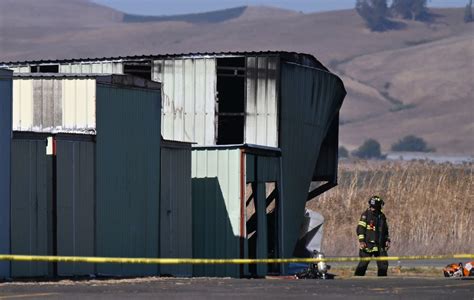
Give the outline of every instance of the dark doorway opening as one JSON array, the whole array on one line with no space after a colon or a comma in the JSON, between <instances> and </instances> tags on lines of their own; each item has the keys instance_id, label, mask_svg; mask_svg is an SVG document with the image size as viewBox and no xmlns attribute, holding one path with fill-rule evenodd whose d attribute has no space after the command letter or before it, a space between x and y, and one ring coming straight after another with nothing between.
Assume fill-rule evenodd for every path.
<instances>
[{"instance_id":1,"label":"dark doorway opening","mask_svg":"<svg viewBox=\"0 0 474 300\"><path fill-rule=\"evenodd\" d=\"M125 63L123 69L124 67L123 73L139 77L144 79L151 80L152 75L152 71L151 62L149 61L142 61L138 62L133 62Z\"/></svg>"},{"instance_id":2,"label":"dark doorway opening","mask_svg":"<svg viewBox=\"0 0 474 300\"><path fill-rule=\"evenodd\" d=\"M257 254L257 222L256 207L254 189L255 191L255 183L247 183L246 188L246 237L248 241L248 258L255 259ZM249 264L249 273L253 275L257 274L256 264Z\"/></svg>"},{"instance_id":3,"label":"dark doorway opening","mask_svg":"<svg viewBox=\"0 0 474 300\"><path fill-rule=\"evenodd\" d=\"M257 189L258 183L251 182L246 184L246 237L248 241L248 249L247 247L248 258L253 259L257 258L258 247L266 247L266 253L265 258L279 258L279 253L278 224L278 214L279 206L277 182L265 182L265 198L261 197L257 197ZM280 264L268 264L267 274L280 274ZM249 264L249 273L253 276L257 275L257 264ZM266 240L258 242L258 240L266 236ZM261 206L265 200L264 207ZM259 228L259 221L260 223L260 231ZM263 208L265 211L263 215ZM262 230L267 232L260 232Z\"/></svg>"},{"instance_id":4,"label":"dark doorway opening","mask_svg":"<svg viewBox=\"0 0 474 300\"><path fill-rule=\"evenodd\" d=\"M217 137L216 144L220 145L227 144L244 144L245 106L245 76L246 70L245 57L232 57L228 58L217 58L217 109L216 113L217 123Z\"/></svg>"},{"instance_id":5,"label":"dark doorway opening","mask_svg":"<svg viewBox=\"0 0 474 300\"><path fill-rule=\"evenodd\" d=\"M269 259L275 258L279 258L279 250L278 243L279 245L278 232L278 207L279 203L278 198L278 191L276 182L265 182L266 203L267 235L267 254ZM268 264L268 274L280 274L280 264Z\"/></svg>"}]
</instances>

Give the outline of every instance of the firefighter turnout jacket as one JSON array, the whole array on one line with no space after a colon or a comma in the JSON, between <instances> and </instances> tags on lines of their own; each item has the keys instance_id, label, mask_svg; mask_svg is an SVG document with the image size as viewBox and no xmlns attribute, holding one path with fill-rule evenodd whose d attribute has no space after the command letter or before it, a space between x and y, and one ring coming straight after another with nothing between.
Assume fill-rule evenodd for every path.
<instances>
[{"instance_id":1,"label":"firefighter turnout jacket","mask_svg":"<svg viewBox=\"0 0 474 300\"><path fill-rule=\"evenodd\" d=\"M357 229L357 233L359 242L364 242L367 244L367 248L363 249L363 251L368 252L377 252L386 247L385 246L386 242L390 242L387 220L383 212L379 210L373 211L368 209L362 214L358 224Z\"/></svg>"}]
</instances>

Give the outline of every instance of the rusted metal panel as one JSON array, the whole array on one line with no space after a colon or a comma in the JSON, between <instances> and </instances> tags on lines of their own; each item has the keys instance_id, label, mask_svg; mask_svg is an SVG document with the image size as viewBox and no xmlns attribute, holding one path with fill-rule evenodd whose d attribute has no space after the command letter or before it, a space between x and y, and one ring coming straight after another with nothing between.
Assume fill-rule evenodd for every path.
<instances>
[{"instance_id":1,"label":"rusted metal panel","mask_svg":"<svg viewBox=\"0 0 474 300\"><path fill-rule=\"evenodd\" d=\"M165 258L192 258L192 244L193 240L192 233L192 207L191 184L191 145L186 143L178 143L167 141L162 141L161 154L161 189L160 212L160 257ZM160 274L167 274L175 276L192 276L192 265L162 265L160 268Z\"/></svg>"},{"instance_id":2,"label":"rusted metal panel","mask_svg":"<svg viewBox=\"0 0 474 300\"><path fill-rule=\"evenodd\" d=\"M254 144L274 147L278 147L278 97L277 88L279 76L279 56L254 56L252 57L247 57L246 102L245 143Z\"/></svg>"},{"instance_id":3,"label":"rusted metal panel","mask_svg":"<svg viewBox=\"0 0 474 300\"><path fill-rule=\"evenodd\" d=\"M13 254L36 255L52 255L51 238L52 232L49 225L52 218L50 189L47 185L52 182L51 175L51 161L46 158L46 138L27 140L13 140L12 145L11 222L11 250ZM52 275L51 270L47 263L37 262L11 262L11 277L31 277Z\"/></svg>"},{"instance_id":4,"label":"rusted metal panel","mask_svg":"<svg viewBox=\"0 0 474 300\"><path fill-rule=\"evenodd\" d=\"M99 84L97 88L97 126L96 149L96 255L110 257L143 257L156 258L159 254L159 210L160 188L160 113L161 93L160 89L130 89L113 85ZM133 265L101 264L96 267L99 274L134 276L157 275L159 270L158 265Z\"/></svg>"},{"instance_id":5,"label":"rusted metal panel","mask_svg":"<svg viewBox=\"0 0 474 300\"><path fill-rule=\"evenodd\" d=\"M0 253L10 254L10 182L11 148L12 126L12 76L13 72L8 70L0 69L0 154L0 237ZM10 266L9 262L0 262L0 278L10 277Z\"/></svg>"},{"instance_id":6,"label":"rusted metal panel","mask_svg":"<svg viewBox=\"0 0 474 300\"><path fill-rule=\"evenodd\" d=\"M216 97L215 93L216 89L216 63L215 58L190 58L178 59L159 60L155 60L153 64L153 79L163 83L162 126L162 134L165 139L191 142L195 142L201 145L215 145L215 111Z\"/></svg>"},{"instance_id":7,"label":"rusted metal panel","mask_svg":"<svg viewBox=\"0 0 474 300\"><path fill-rule=\"evenodd\" d=\"M241 158L240 149L192 149L192 194L193 204L193 258L235 258L240 256L240 246L241 190L241 169L240 164ZM240 273L238 265L194 265L193 276L227 276L238 277Z\"/></svg>"},{"instance_id":8,"label":"rusted metal panel","mask_svg":"<svg viewBox=\"0 0 474 300\"><path fill-rule=\"evenodd\" d=\"M58 135L56 138L56 167L57 181L56 185L57 239L57 255L64 256L95 256L95 208L95 145L93 141L82 140L75 136L64 136ZM57 268L58 275L63 276L67 276L90 275L95 273L95 269L93 264L69 263L58 263Z\"/></svg>"}]
</instances>

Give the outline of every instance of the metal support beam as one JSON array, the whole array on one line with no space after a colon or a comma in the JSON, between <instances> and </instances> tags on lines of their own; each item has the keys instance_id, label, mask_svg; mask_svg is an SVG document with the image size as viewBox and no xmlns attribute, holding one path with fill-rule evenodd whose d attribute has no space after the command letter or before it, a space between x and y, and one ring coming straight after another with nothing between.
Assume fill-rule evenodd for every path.
<instances>
[{"instance_id":1,"label":"metal support beam","mask_svg":"<svg viewBox=\"0 0 474 300\"><path fill-rule=\"evenodd\" d=\"M309 201L314 198L325 192L334 187L337 186L337 182L334 182L330 181L314 189L308 193L307 201Z\"/></svg>"}]
</instances>

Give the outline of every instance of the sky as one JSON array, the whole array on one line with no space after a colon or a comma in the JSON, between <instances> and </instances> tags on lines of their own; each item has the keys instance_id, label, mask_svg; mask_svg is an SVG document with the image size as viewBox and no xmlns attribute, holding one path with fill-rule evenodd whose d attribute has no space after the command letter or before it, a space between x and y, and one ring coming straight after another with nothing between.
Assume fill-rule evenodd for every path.
<instances>
[{"instance_id":1,"label":"sky","mask_svg":"<svg viewBox=\"0 0 474 300\"><path fill-rule=\"evenodd\" d=\"M167 0L93 0L94 2L106 5L130 14L153 15L167 15L193 13L210 11L241 6L270 6L283 8L310 13L309 12L325 11L343 9L349 9L354 7L355 0L260 0ZM428 5L432 7L462 7L467 4L467 0L428 0Z\"/></svg>"}]
</instances>

